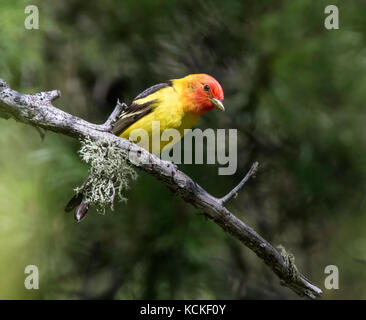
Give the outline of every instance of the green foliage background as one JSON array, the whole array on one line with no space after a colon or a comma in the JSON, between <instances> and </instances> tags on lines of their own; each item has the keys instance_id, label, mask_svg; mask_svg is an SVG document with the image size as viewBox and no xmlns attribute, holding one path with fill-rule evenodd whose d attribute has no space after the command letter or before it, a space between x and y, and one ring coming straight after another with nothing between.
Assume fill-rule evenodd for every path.
<instances>
[{"instance_id":1,"label":"green foliage background","mask_svg":"<svg viewBox=\"0 0 366 320\"><path fill-rule=\"evenodd\" d=\"M324 266L336 264L340 272L340 290L325 290L324 299L341 298L366 298L366 205L366 128L365 124L366 76L366 1L332 1L340 10L340 29L329 31L324 28L324 9L329 1L289 0L232 0L182 1L166 0L42 1L2 0L0 6L0 76L23 93L60 88L63 97L55 104L67 111L94 122L102 123L112 109L117 98L127 102L150 85L191 73L209 73L216 77L224 87L226 113L213 112L203 117L198 126L204 128L237 128L239 133L238 171L234 176L217 176L217 165L181 165L183 170L214 195L222 196L236 184L256 159L261 163L260 171L230 207L237 215L275 245L281 244L294 253L300 270L324 290ZM280 286L279 281L254 254L172 194L154 178L142 173L127 195L129 203L118 205L115 211L100 215L92 210L84 222L77 224L63 209L75 186L79 185L87 174L87 166L82 163L77 154L79 142L49 132L43 142L34 128L8 120L0 120L0 298L45 299L74 298L149 299L234 299L297 298L292 292ZM24 287L24 267L30 264L36 264L40 271L40 291L27 291ZM25 6L36 3L40 11L40 30L24 29Z\"/></svg>"}]
</instances>

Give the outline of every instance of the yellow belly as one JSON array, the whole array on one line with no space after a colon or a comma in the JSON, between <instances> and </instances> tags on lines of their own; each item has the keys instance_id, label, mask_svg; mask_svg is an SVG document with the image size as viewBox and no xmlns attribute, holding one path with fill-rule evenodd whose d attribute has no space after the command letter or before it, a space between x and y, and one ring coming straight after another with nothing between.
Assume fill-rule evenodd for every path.
<instances>
[{"instance_id":1,"label":"yellow belly","mask_svg":"<svg viewBox=\"0 0 366 320\"><path fill-rule=\"evenodd\" d=\"M160 138L162 132L168 129L175 129L179 131L180 139L184 136L184 129L190 129L197 123L199 116L188 113L184 113L183 108L179 106L171 107L175 104L169 104L169 100L168 103L162 103L149 114L140 119L125 130L120 136L129 140L131 132L137 129L143 129L147 134L149 138L148 146L141 141L136 143L152 153L158 154L171 141L161 141ZM154 131L154 134L158 133L160 142L160 148L158 148L156 143L152 144L152 137ZM159 122L160 126L160 130L153 130L153 122L155 121Z\"/></svg>"}]
</instances>

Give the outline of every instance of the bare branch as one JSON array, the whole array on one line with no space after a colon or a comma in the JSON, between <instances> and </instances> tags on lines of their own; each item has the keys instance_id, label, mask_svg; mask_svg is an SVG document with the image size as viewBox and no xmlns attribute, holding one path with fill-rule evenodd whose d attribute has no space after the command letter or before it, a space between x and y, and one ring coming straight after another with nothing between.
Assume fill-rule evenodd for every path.
<instances>
[{"instance_id":1,"label":"bare branch","mask_svg":"<svg viewBox=\"0 0 366 320\"><path fill-rule=\"evenodd\" d=\"M60 96L60 91L43 92L35 94L22 94L11 89L6 82L0 79L0 117L7 119L12 117L21 122L76 138L90 138L94 140L107 140L114 143L119 147L131 153L140 155L149 161L140 162L131 164L146 172L151 174L164 183L169 189L187 202L198 208L224 230L229 233L257 254L272 270L281 280L281 283L290 288L299 295L311 298L319 297L322 293L320 289L313 285L302 275L298 272L292 255L286 255L280 252L248 226L229 211L223 204L239 191L254 172L259 164L255 163L244 179L226 196L220 199L214 197L182 172L178 170L176 166L170 162L162 160L127 140L116 136L110 133L106 129L113 119L109 120L103 125L96 125L62 111L52 105L52 101Z\"/></svg>"},{"instance_id":2,"label":"bare branch","mask_svg":"<svg viewBox=\"0 0 366 320\"><path fill-rule=\"evenodd\" d=\"M258 162L255 162L252 166L251 168L239 184L233 189L225 196L220 199L221 203L224 204L234 197L235 198L240 190L245 184L249 179L251 177L255 174L258 168L259 164Z\"/></svg>"},{"instance_id":3,"label":"bare branch","mask_svg":"<svg viewBox=\"0 0 366 320\"><path fill-rule=\"evenodd\" d=\"M120 115L122 110L128 107L125 103L121 103L118 99L115 107L113 111L106 121L103 126L104 126L106 130L104 131L110 131L112 130L112 126L115 122L116 121L118 116Z\"/></svg>"}]
</instances>

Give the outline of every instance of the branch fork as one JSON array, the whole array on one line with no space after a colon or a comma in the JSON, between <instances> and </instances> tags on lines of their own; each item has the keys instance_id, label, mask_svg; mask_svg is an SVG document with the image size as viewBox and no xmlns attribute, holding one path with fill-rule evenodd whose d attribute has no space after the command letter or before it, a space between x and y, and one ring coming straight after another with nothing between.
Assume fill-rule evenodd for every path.
<instances>
[{"instance_id":1,"label":"branch fork","mask_svg":"<svg viewBox=\"0 0 366 320\"><path fill-rule=\"evenodd\" d=\"M259 165L259 163L258 162L254 162L252 166L248 172L237 186L228 193L228 194L218 200L221 202L222 206L223 205L230 200L237 197L238 193L243 187L250 178L255 175L258 169Z\"/></svg>"},{"instance_id":2,"label":"branch fork","mask_svg":"<svg viewBox=\"0 0 366 320\"><path fill-rule=\"evenodd\" d=\"M100 127L103 131L110 132L112 131L113 127L113 125L116 121L120 115L122 111L128 107L125 103L121 103L118 98L116 105L114 109L106 121L103 125L100 125Z\"/></svg>"}]
</instances>

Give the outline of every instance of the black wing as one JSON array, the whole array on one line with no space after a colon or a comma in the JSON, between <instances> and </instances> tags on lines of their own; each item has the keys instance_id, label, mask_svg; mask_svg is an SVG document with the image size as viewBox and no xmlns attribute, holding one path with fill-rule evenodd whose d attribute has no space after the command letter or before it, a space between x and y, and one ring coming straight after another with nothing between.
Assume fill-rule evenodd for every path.
<instances>
[{"instance_id":1,"label":"black wing","mask_svg":"<svg viewBox=\"0 0 366 320\"><path fill-rule=\"evenodd\" d=\"M155 85L147 89L141 93L135 98L130 106L122 111L118 119L113 126L112 133L116 135L120 135L124 130L143 117L148 114L153 110L154 105L158 101L153 100L140 104L134 101L144 98L162 89L173 85L170 81L168 82Z\"/></svg>"},{"instance_id":2,"label":"black wing","mask_svg":"<svg viewBox=\"0 0 366 320\"><path fill-rule=\"evenodd\" d=\"M164 88L172 86L172 82L170 81L165 82L167 83L163 83L157 84L145 90L137 96L135 97L134 101L140 99L144 98L151 94L155 93L155 92L160 90Z\"/></svg>"}]
</instances>

